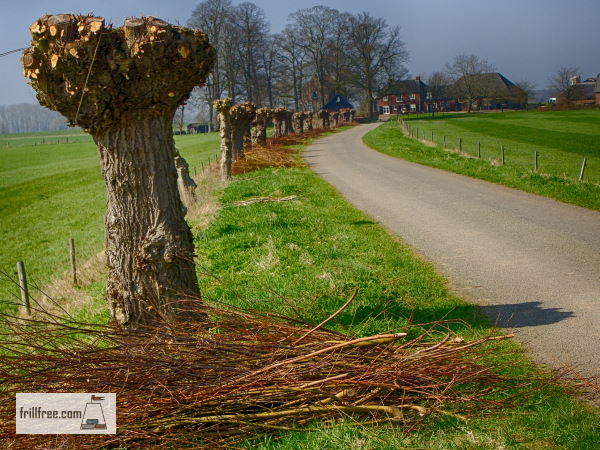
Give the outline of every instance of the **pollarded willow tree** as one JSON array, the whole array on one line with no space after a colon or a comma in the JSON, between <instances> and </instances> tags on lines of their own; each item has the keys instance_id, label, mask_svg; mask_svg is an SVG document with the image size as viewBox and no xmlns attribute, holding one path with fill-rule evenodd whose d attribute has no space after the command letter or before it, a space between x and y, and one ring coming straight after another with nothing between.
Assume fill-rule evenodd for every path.
<instances>
[{"instance_id":1,"label":"pollarded willow tree","mask_svg":"<svg viewBox=\"0 0 600 450\"><path fill-rule=\"evenodd\" d=\"M339 125L340 113L337 111L335 111L330 114L331 124L332 122L332 127L336 127Z\"/></svg>"},{"instance_id":2,"label":"pollarded willow tree","mask_svg":"<svg viewBox=\"0 0 600 450\"><path fill-rule=\"evenodd\" d=\"M232 156L234 161L244 157L244 143L246 135L249 134L255 116L256 108L255 104L249 102L245 102L238 105L232 106L230 110L231 129L232 151Z\"/></svg>"},{"instance_id":3,"label":"pollarded willow tree","mask_svg":"<svg viewBox=\"0 0 600 450\"><path fill-rule=\"evenodd\" d=\"M231 98L224 98L226 99L216 100L213 104L214 109L217 113L217 118L219 125L220 135L221 139L220 144L221 155L220 168L221 178L224 180L228 180L232 177L233 157L233 146L231 128L232 128L231 119L231 111L233 104Z\"/></svg>"},{"instance_id":4,"label":"pollarded willow tree","mask_svg":"<svg viewBox=\"0 0 600 450\"><path fill-rule=\"evenodd\" d=\"M285 122L287 115L287 109L279 107L281 108L276 108L271 110L271 114L270 117L273 122L273 128L274 128L272 136L274 138L278 138L284 136L285 131L284 126L285 128Z\"/></svg>"},{"instance_id":5,"label":"pollarded willow tree","mask_svg":"<svg viewBox=\"0 0 600 450\"><path fill-rule=\"evenodd\" d=\"M313 112L306 112L304 116L304 129L305 131L309 131L313 130L314 125L313 123L313 119L314 117Z\"/></svg>"},{"instance_id":6,"label":"pollarded willow tree","mask_svg":"<svg viewBox=\"0 0 600 450\"><path fill-rule=\"evenodd\" d=\"M267 108L257 108L253 124L254 127L252 131L252 144L255 145L265 146L267 142L267 133L266 131L268 122L271 115L271 110Z\"/></svg>"},{"instance_id":7,"label":"pollarded willow tree","mask_svg":"<svg viewBox=\"0 0 600 450\"><path fill-rule=\"evenodd\" d=\"M106 295L113 320L120 325L133 328L154 323L159 317L186 318L189 314L182 299L190 297L200 298L195 268L192 236L184 217L184 211L178 191L172 124L175 111L188 97L194 86L202 85L213 65L215 55L204 32L168 24L152 17L126 19L122 28L107 27L102 17L62 14L42 17L31 26L32 44L23 54L24 75L29 78L41 104L64 115L70 124L80 126L92 135L98 147L107 191L108 206L105 219L107 264L109 271Z\"/></svg>"},{"instance_id":8,"label":"pollarded willow tree","mask_svg":"<svg viewBox=\"0 0 600 450\"><path fill-rule=\"evenodd\" d=\"M319 128L326 129L330 128L330 113L326 110L319 110L317 114L317 116L319 119Z\"/></svg>"},{"instance_id":9,"label":"pollarded willow tree","mask_svg":"<svg viewBox=\"0 0 600 450\"><path fill-rule=\"evenodd\" d=\"M305 113L303 112L294 112L292 116L293 126L296 133L303 133L304 131L304 121Z\"/></svg>"}]
</instances>

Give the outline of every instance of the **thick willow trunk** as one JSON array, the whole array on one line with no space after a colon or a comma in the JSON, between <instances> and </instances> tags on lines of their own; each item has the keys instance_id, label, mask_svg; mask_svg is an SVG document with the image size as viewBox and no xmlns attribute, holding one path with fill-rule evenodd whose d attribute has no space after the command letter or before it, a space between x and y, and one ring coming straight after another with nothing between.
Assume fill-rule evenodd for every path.
<instances>
[{"instance_id":1,"label":"thick willow trunk","mask_svg":"<svg viewBox=\"0 0 600 450\"><path fill-rule=\"evenodd\" d=\"M92 135L98 146L107 189L108 207L106 218L106 251L109 269L107 297L113 321L130 328L191 317L184 298L200 296L194 266L194 252L191 233L184 219L184 210L177 187L176 152L172 136L172 122L175 110L187 100L192 88L203 85L216 57L205 33L198 30L171 25L155 17L127 18L121 28L106 25L102 17L63 14L42 17L30 26L32 46L25 50L22 59L24 70L41 104L64 115L70 124L79 126ZM187 170L181 159L181 174Z\"/></svg>"},{"instance_id":2,"label":"thick willow trunk","mask_svg":"<svg viewBox=\"0 0 600 450\"><path fill-rule=\"evenodd\" d=\"M303 133L304 131L304 120L305 114L302 112L297 112L293 114L292 118L295 132L299 133Z\"/></svg>"},{"instance_id":3,"label":"thick willow trunk","mask_svg":"<svg viewBox=\"0 0 600 450\"><path fill-rule=\"evenodd\" d=\"M184 214L177 187L177 173L174 162L175 150L172 134L172 115L160 116L136 113L123 115L118 125L94 134L94 139L99 148L103 174L107 190L108 206L105 219L106 233L106 252L109 272L107 290L107 298L112 317L121 325L134 324L139 325L152 324L159 316L168 317L186 315L181 299L200 296L194 265L194 250L191 231L184 219Z\"/></svg>"},{"instance_id":4,"label":"thick willow trunk","mask_svg":"<svg viewBox=\"0 0 600 450\"><path fill-rule=\"evenodd\" d=\"M313 130L313 113L311 112L307 112L309 113L305 113L304 124L304 128L306 131L310 131Z\"/></svg>"}]
</instances>

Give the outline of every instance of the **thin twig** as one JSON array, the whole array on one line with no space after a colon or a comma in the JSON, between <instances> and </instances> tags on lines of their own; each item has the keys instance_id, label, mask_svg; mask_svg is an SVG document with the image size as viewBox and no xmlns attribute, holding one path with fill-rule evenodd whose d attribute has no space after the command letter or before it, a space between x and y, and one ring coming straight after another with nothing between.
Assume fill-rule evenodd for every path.
<instances>
[{"instance_id":1,"label":"thin twig","mask_svg":"<svg viewBox=\"0 0 600 450\"><path fill-rule=\"evenodd\" d=\"M356 287L354 292L350 298L334 313L322 322L307 332L293 343L293 345L297 345L301 341L312 333L320 328L330 321L342 312L356 297L359 291L359 287Z\"/></svg>"}]
</instances>

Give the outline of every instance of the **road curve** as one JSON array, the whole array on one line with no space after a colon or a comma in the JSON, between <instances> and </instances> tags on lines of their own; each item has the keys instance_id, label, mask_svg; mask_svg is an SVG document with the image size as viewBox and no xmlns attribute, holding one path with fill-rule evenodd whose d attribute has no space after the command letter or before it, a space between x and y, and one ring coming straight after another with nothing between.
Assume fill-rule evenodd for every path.
<instances>
[{"instance_id":1,"label":"road curve","mask_svg":"<svg viewBox=\"0 0 600 450\"><path fill-rule=\"evenodd\" d=\"M582 375L600 375L600 213L472 178L412 163L376 152L362 144L362 136L379 124L368 124L326 137L307 148L305 158L317 173L339 190L348 200L394 232L433 263L440 272L449 278L452 287L463 297L482 305L483 310L501 326L512 329L538 362L554 367L573 365Z\"/></svg>"}]
</instances>

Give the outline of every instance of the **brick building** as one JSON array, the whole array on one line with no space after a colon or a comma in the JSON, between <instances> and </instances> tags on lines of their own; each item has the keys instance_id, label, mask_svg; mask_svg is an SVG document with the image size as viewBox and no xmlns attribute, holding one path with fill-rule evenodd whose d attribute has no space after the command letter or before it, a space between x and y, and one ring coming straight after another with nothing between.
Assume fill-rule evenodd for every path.
<instances>
[{"instance_id":1,"label":"brick building","mask_svg":"<svg viewBox=\"0 0 600 450\"><path fill-rule=\"evenodd\" d=\"M418 77L414 80L405 80L397 82L387 88L388 92L377 99L377 100L373 111L381 115L417 112L425 112L468 111L469 103L464 92L467 86L472 90L476 85L477 95L471 95L471 111L506 108L517 109L524 107L527 102L527 94L521 89L500 73L486 73L459 79L454 84L447 86L439 86L434 89L429 89L425 83Z\"/></svg>"},{"instance_id":2,"label":"brick building","mask_svg":"<svg viewBox=\"0 0 600 450\"><path fill-rule=\"evenodd\" d=\"M390 114L395 114L411 112L423 112L426 98L427 98L427 88L425 83L419 77L414 80L404 80L396 82L393 86L389 87L389 93L378 98L375 104L374 112L381 115Z\"/></svg>"}]
</instances>

